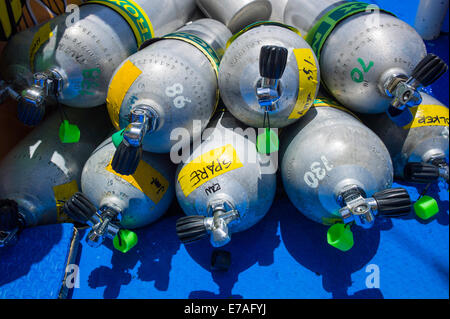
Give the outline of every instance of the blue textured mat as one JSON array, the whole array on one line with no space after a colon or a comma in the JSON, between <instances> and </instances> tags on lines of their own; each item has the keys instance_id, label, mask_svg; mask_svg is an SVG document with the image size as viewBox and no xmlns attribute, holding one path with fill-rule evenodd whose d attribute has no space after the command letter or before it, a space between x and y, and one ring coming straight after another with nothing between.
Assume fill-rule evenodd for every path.
<instances>
[{"instance_id":1,"label":"blue textured mat","mask_svg":"<svg viewBox=\"0 0 450 319\"><path fill-rule=\"evenodd\" d=\"M59 224L61 225L40 226L23 230L16 245L0 249L0 299L11 299L16 298L25 299L53 299L59 296L65 274L66 264L68 260L71 242L74 235L75 230L72 224Z\"/></svg>"}]
</instances>

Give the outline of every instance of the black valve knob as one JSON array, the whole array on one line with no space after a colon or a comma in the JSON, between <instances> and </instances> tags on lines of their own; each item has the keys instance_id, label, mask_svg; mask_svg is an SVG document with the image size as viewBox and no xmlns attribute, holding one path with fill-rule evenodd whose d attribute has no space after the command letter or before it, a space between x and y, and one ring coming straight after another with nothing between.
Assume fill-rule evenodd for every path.
<instances>
[{"instance_id":1,"label":"black valve knob","mask_svg":"<svg viewBox=\"0 0 450 319\"><path fill-rule=\"evenodd\" d=\"M97 210L96 208L83 193L77 191L70 199L65 202L63 210L70 217L77 222L84 224L86 224L96 212Z\"/></svg>"},{"instance_id":2,"label":"black valve knob","mask_svg":"<svg viewBox=\"0 0 450 319\"><path fill-rule=\"evenodd\" d=\"M204 221L205 217L203 216L188 216L177 219L176 228L177 234L182 243L190 243L199 240L203 238L208 234Z\"/></svg>"},{"instance_id":3,"label":"black valve knob","mask_svg":"<svg viewBox=\"0 0 450 319\"><path fill-rule=\"evenodd\" d=\"M20 216L18 210L18 206L16 202L12 200L0 200L0 231L6 231L4 232L12 231L17 228L21 227Z\"/></svg>"},{"instance_id":4,"label":"black valve knob","mask_svg":"<svg viewBox=\"0 0 450 319\"><path fill-rule=\"evenodd\" d=\"M424 163L416 163L410 162L412 163L407 163L404 169L404 177L406 181L417 183L429 183L436 182L439 178L440 174L439 173L439 168L435 165Z\"/></svg>"},{"instance_id":5,"label":"black valve knob","mask_svg":"<svg viewBox=\"0 0 450 319\"><path fill-rule=\"evenodd\" d=\"M402 127L409 125L414 119L414 117L409 108L407 108L403 110L396 108L391 105L386 112L388 116L397 126Z\"/></svg>"},{"instance_id":6,"label":"black valve knob","mask_svg":"<svg viewBox=\"0 0 450 319\"><path fill-rule=\"evenodd\" d=\"M143 152L141 146L137 147L132 146L126 144L122 141L117 148L114 155L111 165L113 170L119 174L127 176L135 173L140 162L142 158Z\"/></svg>"},{"instance_id":7,"label":"black valve knob","mask_svg":"<svg viewBox=\"0 0 450 319\"><path fill-rule=\"evenodd\" d=\"M45 114L45 106L43 102L38 101L34 101L24 97L21 97L18 102L17 115L19 120L26 125L31 126L35 126L41 122Z\"/></svg>"},{"instance_id":8,"label":"black valve knob","mask_svg":"<svg viewBox=\"0 0 450 319\"><path fill-rule=\"evenodd\" d=\"M381 191L373 195L373 197L377 203L379 215L389 217L398 217L407 215L410 213L412 206L411 199L407 191L403 188L393 188Z\"/></svg>"},{"instance_id":9,"label":"black valve knob","mask_svg":"<svg viewBox=\"0 0 450 319\"><path fill-rule=\"evenodd\" d=\"M277 46L266 45L261 48L259 64L260 74L263 77L277 80L281 78L284 72L287 63L288 51L286 48Z\"/></svg>"},{"instance_id":10,"label":"black valve knob","mask_svg":"<svg viewBox=\"0 0 450 319\"><path fill-rule=\"evenodd\" d=\"M430 53L416 66L411 76L416 79L421 85L425 87L430 85L436 81L448 70L448 66L442 59L435 55Z\"/></svg>"}]
</instances>

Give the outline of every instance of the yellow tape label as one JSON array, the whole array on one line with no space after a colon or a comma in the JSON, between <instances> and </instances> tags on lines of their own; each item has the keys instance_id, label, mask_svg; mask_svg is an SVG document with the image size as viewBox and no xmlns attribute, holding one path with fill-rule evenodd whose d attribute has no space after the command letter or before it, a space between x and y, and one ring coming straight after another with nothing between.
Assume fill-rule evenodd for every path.
<instances>
[{"instance_id":1,"label":"yellow tape label","mask_svg":"<svg viewBox=\"0 0 450 319\"><path fill-rule=\"evenodd\" d=\"M114 174L127 182L142 192L156 204L158 204L166 192L169 187L169 182L164 176L151 166L147 163L141 160L134 174L129 176L120 175L113 170L110 162L106 169L108 171Z\"/></svg>"},{"instance_id":2,"label":"yellow tape label","mask_svg":"<svg viewBox=\"0 0 450 319\"><path fill-rule=\"evenodd\" d=\"M54 196L56 204L57 212L57 222L62 223L73 222L67 214L63 210L64 205L66 201L70 199L75 193L79 191L79 189L76 181L74 181L64 184L53 187Z\"/></svg>"},{"instance_id":3,"label":"yellow tape label","mask_svg":"<svg viewBox=\"0 0 450 319\"><path fill-rule=\"evenodd\" d=\"M302 117L309 109L313 105L316 91L319 84L318 79L318 69L315 61L314 54L311 49L305 48L307 49L294 49L293 51L296 58L298 64L299 76L299 87L298 98L295 106L293 110L288 119L298 119Z\"/></svg>"},{"instance_id":4,"label":"yellow tape label","mask_svg":"<svg viewBox=\"0 0 450 319\"><path fill-rule=\"evenodd\" d=\"M411 111L414 117L414 121L410 124L404 127L404 129L417 128L415 127L438 126L449 126L449 110L447 107L439 105L419 105L421 106L411 108Z\"/></svg>"},{"instance_id":5,"label":"yellow tape label","mask_svg":"<svg viewBox=\"0 0 450 319\"><path fill-rule=\"evenodd\" d=\"M140 75L142 71L134 65L131 61L127 60L117 72L114 76L109 86L106 100L108 112L112 122L116 129L119 130L120 129L119 122L119 118L121 106L126 94L128 90L134 82Z\"/></svg>"},{"instance_id":6,"label":"yellow tape label","mask_svg":"<svg viewBox=\"0 0 450 319\"><path fill-rule=\"evenodd\" d=\"M225 146L221 147L212 150L196 158L185 166L181 170L178 176L178 181L185 196L186 197L203 184L221 175L241 167L243 167L243 165L239 158L235 149L230 143Z\"/></svg>"},{"instance_id":7,"label":"yellow tape label","mask_svg":"<svg viewBox=\"0 0 450 319\"><path fill-rule=\"evenodd\" d=\"M45 42L47 42L53 35L53 33L51 29L50 22L48 22L41 27L40 27L38 31L34 35L32 43L30 47L29 55L30 63L31 70L34 71L34 65L35 55Z\"/></svg>"}]
</instances>

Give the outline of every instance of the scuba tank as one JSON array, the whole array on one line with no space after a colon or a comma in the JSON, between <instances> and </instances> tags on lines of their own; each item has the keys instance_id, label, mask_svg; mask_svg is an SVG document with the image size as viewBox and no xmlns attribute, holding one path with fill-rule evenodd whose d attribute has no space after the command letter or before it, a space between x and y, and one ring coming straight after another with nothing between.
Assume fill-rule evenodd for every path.
<instances>
[{"instance_id":1,"label":"scuba tank","mask_svg":"<svg viewBox=\"0 0 450 319\"><path fill-rule=\"evenodd\" d=\"M107 117L105 107L101 106L87 110L68 108L63 109L64 113L74 124L70 124L66 121L60 126L61 120L59 112L54 112L29 134L13 149L7 154L0 164L0 236L0 246L4 246L14 240L17 234L22 228L45 224L51 224L70 221L62 210L65 201L69 199L79 189L82 167L94 149L107 135L112 129ZM77 124L79 130L73 125Z\"/></svg>"},{"instance_id":2,"label":"scuba tank","mask_svg":"<svg viewBox=\"0 0 450 319\"><path fill-rule=\"evenodd\" d=\"M393 181L393 171L392 162L386 147L376 135L345 109L323 100L317 100L314 107L299 122L283 131L281 157L281 171L283 183L288 196L295 207L311 220L326 225L333 225L328 233L329 244L345 252L353 246L353 238L349 227L352 222L364 228L372 227L376 216L395 217L408 214L411 208L411 201L406 189L390 189Z\"/></svg>"},{"instance_id":3,"label":"scuba tank","mask_svg":"<svg viewBox=\"0 0 450 319\"><path fill-rule=\"evenodd\" d=\"M156 221L167 211L174 197L174 188L173 184L175 168L168 157L158 154L152 154L145 152L135 174L128 176L122 176L113 171L111 167L111 158L116 148L112 138L107 138L92 154L84 166L81 178L81 187L82 191L75 194L65 203L64 210L73 220L90 225L90 231L86 239L89 245L97 247L107 238L113 239L114 247L124 253L130 250L137 242L137 234L127 229L134 229L143 227Z\"/></svg>"},{"instance_id":4,"label":"scuba tank","mask_svg":"<svg viewBox=\"0 0 450 319\"><path fill-rule=\"evenodd\" d=\"M264 21L268 20L272 12L272 6L270 0L223 0L219 1L203 0L197 0L197 4L207 17L212 18L221 22L229 28L233 34L254 22L259 21Z\"/></svg>"},{"instance_id":5,"label":"scuba tank","mask_svg":"<svg viewBox=\"0 0 450 319\"><path fill-rule=\"evenodd\" d=\"M146 43L144 48L124 61L117 69L109 85L107 104L111 119L116 129L124 129L119 134L124 138L114 155L112 166L115 171L123 175L133 174L139 162L142 150L157 153L169 153L177 142L173 137L175 130L184 129L195 139L199 136L208 123L219 101L218 68L226 43L232 33L221 23L211 19L201 19L187 25L173 33L158 39L153 39Z\"/></svg>"},{"instance_id":6,"label":"scuba tank","mask_svg":"<svg viewBox=\"0 0 450 319\"><path fill-rule=\"evenodd\" d=\"M33 74L32 84L19 94L18 116L25 124L35 125L42 119L48 98L55 98L67 106L86 108L97 106L105 103L107 85L115 68L127 57L136 51L143 42L149 39L172 31L184 24L195 9L195 0L171 0L167 1L143 0L92 0L80 6L76 13L60 15L26 33L27 47L16 47L18 42L13 39L6 49L5 54L18 54L17 58L7 57L6 59L15 69L18 65L30 69ZM17 36L23 40L23 36L20 32ZM15 86L14 80L10 85Z\"/></svg>"},{"instance_id":7,"label":"scuba tank","mask_svg":"<svg viewBox=\"0 0 450 319\"><path fill-rule=\"evenodd\" d=\"M422 104L411 109L414 116L414 121L408 125L403 127L399 127L391 123L386 115L382 114L375 116L363 116L361 117L365 124L375 132L385 144L390 153L392 158L395 176L410 182L417 183L429 183L436 182L439 178L443 178L448 184L449 178L449 168L448 164L449 150L449 109L436 99L427 94L422 92Z\"/></svg>"},{"instance_id":8,"label":"scuba tank","mask_svg":"<svg viewBox=\"0 0 450 319\"><path fill-rule=\"evenodd\" d=\"M178 201L186 216L181 218L177 222L177 233L182 243L191 243L209 235L212 246L221 247L227 244L231 239L231 234L244 231L256 224L263 218L270 208L274 199L276 187L276 170L268 156L257 152L255 143L256 135L253 128L248 128L244 131L236 120L228 113L219 113L216 120L205 131L203 137L204 141L194 149L190 156L179 165L176 175L176 184L175 188Z\"/></svg>"},{"instance_id":9,"label":"scuba tank","mask_svg":"<svg viewBox=\"0 0 450 319\"><path fill-rule=\"evenodd\" d=\"M274 127L279 128L292 124L304 115L311 106L319 90L320 74L318 61L310 47L301 36L295 28L274 22L259 22L245 28L231 39L220 66L219 77L219 86L222 99L228 110L239 120L248 125L261 128L266 127Z\"/></svg>"},{"instance_id":10,"label":"scuba tank","mask_svg":"<svg viewBox=\"0 0 450 319\"><path fill-rule=\"evenodd\" d=\"M413 28L390 13L368 3L330 0L318 0L313 2L306 0L290 0L286 8L285 22L307 32L306 39L319 59L322 72L322 83L333 96L347 108L360 113L373 114L387 112L392 120L399 126L405 126L413 120L409 108L421 103L420 87L429 86L447 71L448 67L440 58L432 54L427 54L425 45L421 37Z\"/></svg>"}]
</instances>

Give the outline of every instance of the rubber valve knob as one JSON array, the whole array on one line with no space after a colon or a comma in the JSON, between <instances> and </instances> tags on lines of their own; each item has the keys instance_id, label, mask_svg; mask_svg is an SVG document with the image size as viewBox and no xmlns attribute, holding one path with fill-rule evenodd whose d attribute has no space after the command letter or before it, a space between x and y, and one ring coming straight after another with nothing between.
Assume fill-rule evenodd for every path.
<instances>
[{"instance_id":1,"label":"rubber valve knob","mask_svg":"<svg viewBox=\"0 0 450 319\"><path fill-rule=\"evenodd\" d=\"M135 173L140 162L143 154L142 147L136 147L129 145L127 145L123 142L121 142L115 151L113 159L111 165L113 170L119 174L127 176Z\"/></svg>"},{"instance_id":2,"label":"rubber valve knob","mask_svg":"<svg viewBox=\"0 0 450 319\"><path fill-rule=\"evenodd\" d=\"M41 122L44 116L45 112L45 107L44 103L42 103L31 101L25 98L21 98L18 103L17 114L18 119L24 124L28 126L35 126Z\"/></svg>"},{"instance_id":3,"label":"rubber valve knob","mask_svg":"<svg viewBox=\"0 0 450 319\"><path fill-rule=\"evenodd\" d=\"M419 82L422 86L426 87L432 84L439 79L442 75L446 73L448 69L448 65L439 57L431 53L429 53L416 67L413 72L411 76Z\"/></svg>"},{"instance_id":4,"label":"rubber valve knob","mask_svg":"<svg viewBox=\"0 0 450 319\"><path fill-rule=\"evenodd\" d=\"M406 181L417 183L429 183L437 181L439 178L439 168L434 165L425 163L418 163L410 162L412 163L407 163L404 169L404 177Z\"/></svg>"},{"instance_id":5,"label":"rubber valve knob","mask_svg":"<svg viewBox=\"0 0 450 319\"><path fill-rule=\"evenodd\" d=\"M6 232L11 231L20 227L21 226L17 203L15 201L4 199L6 200L0 200L0 231L4 231Z\"/></svg>"},{"instance_id":6,"label":"rubber valve knob","mask_svg":"<svg viewBox=\"0 0 450 319\"><path fill-rule=\"evenodd\" d=\"M267 45L261 48L260 55L259 65L260 71L260 75L263 77L277 80L281 78L284 72L287 63L288 51L286 48L277 46Z\"/></svg>"}]
</instances>

